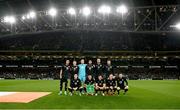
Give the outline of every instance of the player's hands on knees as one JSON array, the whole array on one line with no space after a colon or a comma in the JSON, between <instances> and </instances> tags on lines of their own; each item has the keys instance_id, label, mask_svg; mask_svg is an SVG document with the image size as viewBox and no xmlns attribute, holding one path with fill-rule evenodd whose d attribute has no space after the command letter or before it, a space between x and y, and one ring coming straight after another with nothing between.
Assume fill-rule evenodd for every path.
<instances>
[{"instance_id":1,"label":"player's hands on knees","mask_svg":"<svg viewBox=\"0 0 180 110\"><path fill-rule=\"evenodd\" d=\"M102 88L104 87L99 87L100 90L104 89Z\"/></svg>"},{"instance_id":2,"label":"player's hands on knees","mask_svg":"<svg viewBox=\"0 0 180 110\"><path fill-rule=\"evenodd\" d=\"M86 84L84 84L84 88L86 88Z\"/></svg>"},{"instance_id":3,"label":"player's hands on knees","mask_svg":"<svg viewBox=\"0 0 180 110\"><path fill-rule=\"evenodd\" d=\"M72 88L76 91L78 89L76 88Z\"/></svg>"},{"instance_id":4,"label":"player's hands on knees","mask_svg":"<svg viewBox=\"0 0 180 110\"><path fill-rule=\"evenodd\" d=\"M112 85L111 87L110 85L110 89L113 89Z\"/></svg>"},{"instance_id":5,"label":"player's hands on knees","mask_svg":"<svg viewBox=\"0 0 180 110\"><path fill-rule=\"evenodd\" d=\"M100 86L96 86L95 89L98 89L99 87Z\"/></svg>"},{"instance_id":6,"label":"player's hands on knees","mask_svg":"<svg viewBox=\"0 0 180 110\"><path fill-rule=\"evenodd\" d=\"M128 85L127 87L126 85L125 89L129 89Z\"/></svg>"},{"instance_id":7,"label":"player's hands on knees","mask_svg":"<svg viewBox=\"0 0 180 110\"><path fill-rule=\"evenodd\" d=\"M120 90L120 87L117 87L117 90Z\"/></svg>"}]
</instances>

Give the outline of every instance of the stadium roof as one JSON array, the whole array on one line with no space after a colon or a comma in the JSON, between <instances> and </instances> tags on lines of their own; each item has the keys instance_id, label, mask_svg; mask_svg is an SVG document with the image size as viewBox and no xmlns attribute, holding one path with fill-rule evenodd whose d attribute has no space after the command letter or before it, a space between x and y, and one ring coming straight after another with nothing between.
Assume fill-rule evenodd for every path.
<instances>
[{"instance_id":1,"label":"stadium roof","mask_svg":"<svg viewBox=\"0 0 180 110\"><path fill-rule=\"evenodd\" d=\"M145 6L162 5L175 5L180 4L180 1L178 0L0 0L0 15L11 14L13 13L18 14L18 13L20 14L26 12L30 9L34 9L38 11L45 10L43 9L47 9L51 6L55 6L59 8L64 8L68 6L80 6L85 4L92 5L98 5L104 3L113 4L124 3L128 5L129 6L135 7L140 6Z\"/></svg>"}]
</instances>

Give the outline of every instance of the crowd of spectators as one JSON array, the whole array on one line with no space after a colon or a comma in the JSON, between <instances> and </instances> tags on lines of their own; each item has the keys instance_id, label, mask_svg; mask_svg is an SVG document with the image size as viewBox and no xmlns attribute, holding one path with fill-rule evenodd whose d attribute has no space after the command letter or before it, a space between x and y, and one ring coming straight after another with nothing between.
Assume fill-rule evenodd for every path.
<instances>
[{"instance_id":1,"label":"crowd of spectators","mask_svg":"<svg viewBox=\"0 0 180 110\"><path fill-rule=\"evenodd\" d=\"M158 68L154 69L144 68L115 68L115 72L114 73L115 75L121 73L127 77L128 79L135 80L155 80L172 79L178 79L180 78L180 74L179 69L166 69ZM40 68L32 69L25 69L16 68L12 69L1 69L0 74L0 79L39 79L37 80L46 79L59 79L59 75L60 69L54 68L55 69L49 68L43 68L45 69Z\"/></svg>"},{"instance_id":2,"label":"crowd of spectators","mask_svg":"<svg viewBox=\"0 0 180 110\"><path fill-rule=\"evenodd\" d=\"M128 77L127 78L136 80L151 79L155 80L156 79L162 80L163 79L179 79L180 77L180 67L179 65L180 59L176 58L164 58L149 59L139 58L136 58L132 59L111 59L112 64L114 68L114 73L115 75L121 73ZM33 58L29 59L16 59L12 60L6 59L0 60L0 78L9 79L59 79L59 74L61 67L64 63L66 59L62 59L58 58L56 59L32 60ZM96 58L91 59L85 58L85 63L88 63L88 60L92 60L92 61L95 66ZM70 65L72 65L72 61L76 60L78 64L80 60L81 59L75 59L71 58L70 61ZM107 59L101 59L102 64L105 66L107 63Z\"/></svg>"}]
</instances>

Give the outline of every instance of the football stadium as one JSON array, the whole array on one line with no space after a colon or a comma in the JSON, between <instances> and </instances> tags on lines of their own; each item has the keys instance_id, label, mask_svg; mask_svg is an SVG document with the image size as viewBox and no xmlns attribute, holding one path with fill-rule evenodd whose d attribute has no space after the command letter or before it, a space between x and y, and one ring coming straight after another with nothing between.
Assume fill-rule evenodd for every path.
<instances>
[{"instance_id":1,"label":"football stadium","mask_svg":"<svg viewBox=\"0 0 180 110\"><path fill-rule=\"evenodd\" d=\"M160 109L173 110L180 110L180 0L0 0L0 109L22 109L26 110L37 109L95 109L141 109L156 110Z\"/></svg>"}]
</instances>

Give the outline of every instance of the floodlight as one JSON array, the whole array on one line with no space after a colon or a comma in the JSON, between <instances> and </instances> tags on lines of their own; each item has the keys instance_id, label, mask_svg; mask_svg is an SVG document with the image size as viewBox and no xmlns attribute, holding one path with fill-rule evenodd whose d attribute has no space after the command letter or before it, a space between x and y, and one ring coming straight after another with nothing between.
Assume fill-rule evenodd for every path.
<instances>
[{"instance_id":1,"label":"floodlight","mask_svg":"<svg viewBox=\"0 0 180 110\"><path fill-rule=\"evenodd\" d=\"M11 16L10 15L9 22L9 23L14 24L16 21L15 17Z\"/></svg>"},{"instance_id":2,"label":"floodlight","mask_svg":"<svg viewBox=\"0 0 180 110\"><path fill-rule=\"evenodd\" d=\"M91 9L88 7L84 7L82 10L83 15L85 16L89 16L91 13Z\"/></svg>"},{"instance_id":3,"label":"floodlight","mask_svg":"<svg viewBox=\"0 0 180 110\"><path fill-rule=\"evenodd\" d=\"M27 19L30 19L30 15L28 13L26 16Z\"/></svg>"},{"instance_id":4,"label":"floodlight","mask_svg":"<svg viewBox=\"0 0 180 110\"><path fill-rule=\"evenodd\" d=\"M35 18L36 14L34 11L31 11L29 14L30 18Z\"/></svg>"},{"instance_id":5,"label":"floodlight","mask_svg":"<svg viewBox=\"0 0 180 110\"><path fill-rule=\"evenodd\" d=\"M101 6L98 10L98 12L103 14L107 14L111 13L111 8L108 6L105 5Z\"/></svg>"},{"instance_id":6,"label":"floodlight","mask_svg":"<svg viewBox=\"0 0 180 110\"><path fill-rule=\"evenodd\" d=\"M128 10L126 6L124 5L122 5L118 7L116 11L118 13L124 14L128 12Z\"/></svg>"},{"instance_id":7,"label":"floodlight","mask_svg":"<svg viewBox=\"0 0 180 110\"><path fill-rule=\"evenodd\" d=\"M51 8L50 10L49 8L48 14L52 16L53 17L57 15L57 10L55 8Z\"/></svg>"},{"instance_id":8,"label":"floodlight","mask_svg":"<svg viewBox=\"0 0 180 110\"><path fill-rule=\"evenodd\" d=\"M75 9L74 8L70 8L69 7L68 12L70 15L75 15L76 13Z\"/></svg>"},{"instance_id":9,"label":"floodlight","mask_svg":"<svg viewBox=\"0 0 180 110\"><path fill-rule=\"evenodd\" d=\"M9 16L5 16L7 17L4 17L4 22L7 22L5 23L9 22Z\"/></svg>"},{"instance_id":10,"label":"floodlight","mask_svg":"<svg viewBox=\"0 0 180 110\"><path fill-rule=\"evenodd\" d=\"M22 19L23 20L27 19L26 18L23 14Z\"/></svg>"},{"instance_id":11,"label":"floodlight","mask_svg":"<svg viewBox=\"0 0 180 110\"><path fill-rule=\"evenodd\" d=\"M4 17L4 22L8 23L13 24L17 21L16 20L14 16L8 16Z\"/></svg>"},{"instance_id":12,"label":"floodlight","mask_svg":"<svg viewBox=\"0 0 180 110\"><path fill-rule=\"evenodd\" d=\"M176 24L178 25L175 25L176 28L180 30L180 23Z\"/></svg>"}]
</instances>

